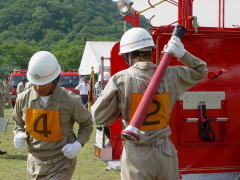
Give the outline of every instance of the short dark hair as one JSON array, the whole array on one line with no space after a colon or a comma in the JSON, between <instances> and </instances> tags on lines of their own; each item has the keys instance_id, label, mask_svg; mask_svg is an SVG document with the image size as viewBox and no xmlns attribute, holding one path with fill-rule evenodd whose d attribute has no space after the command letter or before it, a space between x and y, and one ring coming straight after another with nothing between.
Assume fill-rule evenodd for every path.
<instances>
[{"instance_id":1,"label":"short dark hair","mask_svg":"<svg viewBox=\"0 0 240 180\"><path fill-rule=\"evenodd\" d=\"M132 58L139 58L137 57L144 58L151 58L152 54L152 52L150 51L132 51L134 52L130 52Z\"/></svg>"},{"instance_id":2,"label":"short dark hair","mask_svg":"<svg viewBox=\"0 0 240 180\"><path fill-rule=\"evenodd\" d=\"M27 81L27 79L24 75L24 77L22 77L22 81Z\"/></svg>"}]
</instances>

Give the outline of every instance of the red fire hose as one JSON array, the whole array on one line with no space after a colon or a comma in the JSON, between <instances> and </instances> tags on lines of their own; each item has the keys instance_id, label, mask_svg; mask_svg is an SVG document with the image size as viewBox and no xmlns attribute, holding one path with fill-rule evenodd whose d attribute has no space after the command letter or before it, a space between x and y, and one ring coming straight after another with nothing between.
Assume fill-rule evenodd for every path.
<instances>
[{"instance_id":1,"label":"red fire hose","mask_svg":"<svg viewBox=\"0 0 240 180\"><path fill-rule=\"evenodd\" d=\"M152 101L154 96L156 93L160 83L169 64L172 57L172 55L166 52L165 52L148 86L134 114L132 119L126 129L123 130L121 134L124 139L131 141L139 141L139 129L142 124L143 123L147 113L147 111ZM184 35L186 33L186 29L183 26L177 25L174 29L172 36L175 36L181 39Z\"/></svg>"}]
</instances>

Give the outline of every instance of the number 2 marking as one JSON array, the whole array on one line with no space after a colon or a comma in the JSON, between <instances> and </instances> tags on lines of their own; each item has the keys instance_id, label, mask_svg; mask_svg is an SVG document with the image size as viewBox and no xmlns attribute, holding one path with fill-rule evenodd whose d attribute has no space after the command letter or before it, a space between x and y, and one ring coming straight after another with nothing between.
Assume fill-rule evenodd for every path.
<instances>
[{"instance_id":1,"label":"number 2 marking","mask_svg":"<svg viewBox=\"0 0 240 180\"><path fill-rule=\"evenodd\" d=\"M160 120L151 121L147 121L147 120L149 117L158 113L160 109L160 102L154 99L153 99L152 103L156 105L156 108L151 112L150 112L147 114L143 124L141 124L146 126L149 125L155 125L160 123Z\"/></svg>"}]
</instances>

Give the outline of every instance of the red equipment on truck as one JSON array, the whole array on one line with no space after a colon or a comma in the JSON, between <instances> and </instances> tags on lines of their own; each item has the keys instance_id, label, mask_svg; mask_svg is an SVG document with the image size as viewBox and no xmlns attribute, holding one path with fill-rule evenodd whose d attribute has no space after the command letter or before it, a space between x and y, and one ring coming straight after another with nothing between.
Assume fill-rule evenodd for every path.
<instances>
[{"instance_id":1,"label":"red equipment on truck","mask_svg":"<svg viewBox=\"0 0 240 180\"><path fill-rule=\"evenodd\" d=\"M225 0L218 0L218 27L201 27L196 23L197 17L193 16L193 6L196 1L188 0L180 0L177 2L172 0L164 2L170 2L178 7L178 20L170 25L157 27L151 26L150 31L156 44L156 48L153 52L153 62L159 64L160 59L163 48L170 38L174 27L172 24L178 23L186 28L187 32L182 41L186 49L198 57L206 61L208 65L209 74L199 83L181 96L177 101L172 112L171 117L170 124L172 132L171 138L173 141L178 152L179 160L179 170L183 180L192 179L203 179L212 180L217 179L228 180L235 179L240 177L240 156L238 156L240 149L240 141L238 135L240 124L238 110L237 108L240 103L239 86L240 76L238 55L240 44L240 30L239 25L233 25L233 28L225 27ZM104 150L104 146L96 151L97 156L105 160L117 160L121 158L122 145L121 130L122 132L121 117L119 120L110 126L110 139L111 149ZM122 56L119 55L119 42L112 48L111 55L111 65L110 69L111 75L128 67ZM170 65L181 65L176 59L172 59ZM101 137L97 135L97 140L99 143ZM112 153L107 156L106 153Z\"/></svg>"},{"instance_id":2,"label":"red equipment on truck","mask_svg":"<svg viewBox=\"0 0 240 180\"><path fill-rule=\"evenodd\" d=\"M11 94L12 98L11 97L12 105L14 106L16 101L17 93L16 95L17 86L21 81L23 77L26 77L27 69L17 69L19 70L14 70L10 75L10 85L12 86L12 90Z\"/></svg>"}]
</instances>

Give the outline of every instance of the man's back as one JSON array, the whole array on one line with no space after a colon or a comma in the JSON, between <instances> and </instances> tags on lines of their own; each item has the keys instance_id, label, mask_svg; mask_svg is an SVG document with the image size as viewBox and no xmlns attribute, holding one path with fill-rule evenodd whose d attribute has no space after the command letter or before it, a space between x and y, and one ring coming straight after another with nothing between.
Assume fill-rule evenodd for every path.
<instances>
[{"instance_id":1,"label":"man's back","mask_svg":"<svg viewBox=\"0 0 240 180\"><path fill-rule=\"evenodd\" d=\"M24 91L25 85L23 82L20 82L17 86L17 94L22 93L20 92Z\"/></svg>"}]
</instances>

